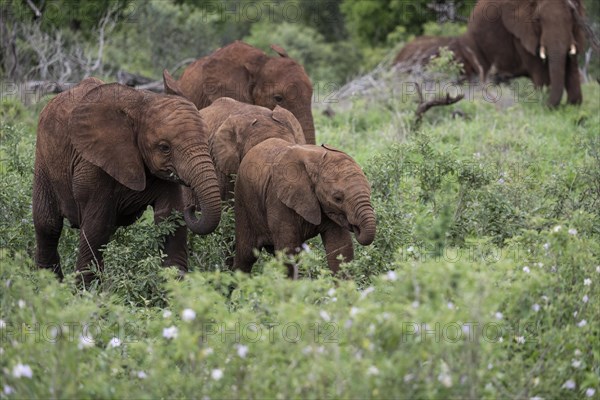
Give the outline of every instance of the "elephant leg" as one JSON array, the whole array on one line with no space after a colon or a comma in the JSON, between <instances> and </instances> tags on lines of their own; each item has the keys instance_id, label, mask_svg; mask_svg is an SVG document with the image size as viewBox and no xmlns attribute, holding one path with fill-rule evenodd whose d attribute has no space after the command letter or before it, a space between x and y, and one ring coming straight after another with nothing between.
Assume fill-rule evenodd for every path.
<instances>
[{"instance_id":1,"label":"elephant leg","mask_svg":"<svg viewBox=\"0 0 600 400\"><path fill-rule=\"evenodd\" d=\"M79 248L79 253L76 265L76 269L77 275L76 280L79 284L83 283L84 287L88 287L95 277L93 273L90 269L90 264L95 263L101 273L104 267L100 248L107 243L115 229L115 218L114 213L109 208L111 203L105 202L99 206L96 204L90 206L83 215L80 229ZM90 212L89 209L95 209Z\"/></svg>"},{"instance_id":2,"label":"elephant leg","mask_svg":"<svg viewBox=\"0 0 600 400\"><path fill-rule=\"evenodd\" d=\"M187 273L188 252L187 245L187 230L186 226L178 226L172 234L165 237L164 246L166 257L163 262L164 266L177 266L181 274ZM180 194L182 189L176 184L166 186L162 191L166 194L170 194L158 198L154 205L154 219L155 223L159 223L171 215L173 210L177 210L181 212L183 209L183 198ZM178 194L176 197L171 194Z\"/></svg>"},{"instance_id":3,"label":"elephant leg","mask_svg":"<svg viewBox=\"0 0 600 400\"><path fill-rule=\"evenodd\" d=\"M60 264L60 258L58 252L58 245L63 226L63 219L51 193L36 184L33 191L34 204L33 209L33 220L35 229L36 241L36 263L39 268L51 269L61 281L63 277L62 270Z\"/></svg>"},{"instance_id":4,"label":"elephant leg","mask_svg":"<svg viewBox=\"0 0 600 400\"><path fill-rule=\"evenodd\" d=\"M255 236L252 231L246 211L242 207L238 205L239 200L234 207L235 213L235 254L233 264L234 269L242 270L243 272L250 273L253 265L256 262L257 258L254 254L254 248L257 247L255 241Z\"/></svg>"},{"instance_id":5,"label":"elephant leg","mask_svg":"<svg viewBox=\"0 0 600 400\"><path fill-rule=\"evenodd\" d=\"M574 55L573 57L568 57L567 66L566 76L566 80L565 84L567 92L567 100L569 104L573 104L578 105L582 103L582 95L581 88L580 75L577 63L577 59Z\"/></svg>"},{"instance_id":6,"label":"elephant leg","mask_svg":"<svg viewBox=\"0 0 600 400\"><path fill-rule=\"evenodd\" d=\"M339 266L342 261L338 259L341 254L344 262L352 261L354 257L354 253L351 234L348 230L336 225L321 232L321 237L325 248L328 265L334 275L337 275L339 271Z\"/></svg>"},{"instance_id":7,"label":"elephant leg","mask_svg":"<svg viewBox=\"0 0 600 400\"><path fill-rule=\"evenodd\" d=\"M301 248L302 240L298 232L290 229L285 232L278 232L273 234L274 242L274 251L284 251L289 256L294 256L301 252ZM288 269L288 277L294 279L298 279L298 265L291 262L285 262Z\"/></svg>"}]
</instances>

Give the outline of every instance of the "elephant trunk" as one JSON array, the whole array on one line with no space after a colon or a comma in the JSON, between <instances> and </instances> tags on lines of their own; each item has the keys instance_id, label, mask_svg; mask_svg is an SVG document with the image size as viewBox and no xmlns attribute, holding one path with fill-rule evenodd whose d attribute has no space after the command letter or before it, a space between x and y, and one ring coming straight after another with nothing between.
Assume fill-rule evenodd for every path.
<instances>
[{"instance_id":1,"label":"elephant trunk","mask_svg":"<svg viewBox=\"0 0 600 400\"><path fill-rule=\"evenodd\" d=\"M315 133L315 129L313 120L312 111L309 105L309 109L306 112L299 114L298 120L302 128L305 138L307 144L316 144Z\"/></svg>"},{"instance_id":2,"label":"elephant trunk","mask_svg":"<svg viewBox=\"0 0 600 400\"><path fill-rule=\"evenodd\" d=\"M362 245L369 245L374 241L376 230L376 220L373 208L368 198L362 198L355 203L354 212L354 218L349 219L352 226L352 228L356 236L357 241Z\"/></svg>"},{"instance_id":3,"label":"elephant trunk","mask_svg":"<svg viewBox=\"0 0 600 400\"><path fill-rule=\"evenodd\" d=\"M549 57L548 62L550 82L550 96L547 104L551 107L557 107L560 103L565 85L565 74L567 57L567 53L559 48L554 49L549 49Z\"/></svg>"},{"instance_id":4,"label":"elephant trunk","mask_svg":"<svg viewBox=\"0 0 600 400\"><path fill-rule=\"evenodd\" d=\"M193 166L182 172L181 177L185 182L189 182L193 194L194 206L189 207L184 210L184 217L187 227L193 232L200 235L205 235L214 231L220 222L221 214L221 205L219 187L217 182L217 178L214 166L206 148L201 155L195 154L196 155L188 154L184 159ZM199 219L195 213L196 209L201 210L201 215Z\"/></svg>"}]
</instances>

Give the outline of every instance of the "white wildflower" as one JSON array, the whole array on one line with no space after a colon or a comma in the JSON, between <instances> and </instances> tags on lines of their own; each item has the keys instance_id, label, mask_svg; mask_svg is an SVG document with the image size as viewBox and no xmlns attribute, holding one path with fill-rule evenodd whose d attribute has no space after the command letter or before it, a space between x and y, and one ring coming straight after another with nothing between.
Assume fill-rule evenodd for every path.
<instances>
[{"instance_id":1,"label":"white wildflower","mask_svg":"<svg viewBox=\"0 0 600 400\"><path fill-rule=\"evenodd\" d=\"M498 179L497 183L500 184L504 184L505 182L506 181L502 178Z\"/></svg>"},{"instance_id":2,"label":"white wildflower","mask_svg":"<svg viewBox=\"0 0 600 400\"><path fill-rule=\"evenodd\" d=\"M584 285L586 286L590 286L592 282L593 281L589 278L585 278L584 281Z\"/></svg>"},{"instance_id":3,"label":"white wildflower","mask_svg":"<svg viewBox=\"0 0 600 400\"><path fill-rule=\"evenodd\" d=\"M580 349L575 349L574 354L576 356L581 356L582 354L582 353Z\"/></svg>"},{"instance_id":4,"label":"white wildflower","mask_svg":"<svg viewBox=\"0 0 600 400\"><path fill-rule=\"evenodd\" d=\"M240 358L245 358L249 350L247 346L239 344L237 346L237 353Z\"/></svg>"},{"instance_id":5,"label":"white wildflower","mask_svg":"<svg viewBox=\"0 0 600 400\"><path fill-rule=\"evenodd\" d=\"M32 370L30 366L25 364L17 363L13 368L12 373L13 377L18 378L24 377L27 378L32 378Z\"/></svg>"},{"instance_id":6,"label":"white wildflower","mask_svg":"<svg viewBox=\"0 0 600 400\"><path fill-rule=\"evenodd\" d=\"M577 326L581 328L582 327L586 326L587 325L587 321L584 319L581 320L581 321L577 323Z\"/></svg>"},{"instance_id":7,"label":"white wildflower","mask_svg":"<svg viewBox=\"0 0 600 400\"><path fill-rule=\"evenodd\" d=\"M588 303L589 299L588 295L584 295L582 299L582 300L584 303Z\"/></svg>"},{"instance_id":8,"label":"white wildflower","mask_svg":"<svg viewBox=\"0 0 600 400\"><path fill-rule=\"evenodd\" d=\"M172 312L169 310L165 310L162 315L164 319L165 318L170 318L172 316Z\"/></svg>"},{"instance_id":9,"label":"white wildflower","mask_svg":"<svg viewBox=\"0 0 600 400\"><path fill-rule=\"evenodd\" d=\"M577 317L578 313L578 311L574 311L573 316L573 317Z\"/></svg>"},{"instance_id":10,"label":"white wildflower","mask_svg":"<svg viewBox=\"0 0 600 400\"><path fill-rule=\"evenodd\" d=\"M502 320L503 318L503 314L501 312L497 311L496 313L495 311L495 315L494 313L496 319L498 320Z\"/></svg>"},{"instance_id":11,"label":"white wildflower","mask_svg":"<svg viewBox=\"0 0 600 400\"><path fill-rule=\"evenodd\" d=\"M447 308L452 310L453 308L454 310L455 306L453 302L448 302L447 304Z\"/></svg>"},{"instance_id":12,"label":"white wildflower","mask_svg":"<svg viewBox=\"0 0 600 400\"><path fill-rule=\"evenodd\" d=\"M553 228L553 232L557 233L558 232L563 228L559 225L558 225Z\"/></svg>"},{"instance_id":13,"label":"white wildflower","mask_svg":"<svg viewBox=\"0 0 600 400\"><path fill-rule=\"evenodd\" d=\"M523 336L516 336L515 338L516 342L520 344L524 344L525 342L525 337Z\"/></svg>"},{"instance_id":14,"label":"white wildflower","mask_svg":"<svg viewBox=\"0 0 600 400\"><path fill-rule=\"evenodd\" d=\"M143 371L138 371L137 374L136 374L139 379L145 379L147 378L147 374Z\"/></svg>"},{"instance_id":15,"label":"white wildflower","mask_svg":"<svg viewBox=\"0 0 600 400\"><path fill-rule=\"evenodd\" d=\"M534 312L538 312L540 310L541 306L538 304L536 303L532 305L532 309Z\"/></svg>"},{"instance_id":16,"label":"white wildflower","mask_svg":"<svg viewBox=\"0 0 600 400\"><path fill-rule=\"evenodd\" d=\"M202 352L203 356L208 356L214 353L214 350L210 347L205 348Z\"/></svg>"},{"instance_id":17,"label":"white wildflower","mask_svg":"<svg viewBox=\"0 0 600 400\"><path fill-rule=\"evenodd\" d=\"M420 305L419 301L417 300L416 300L412 302L411 305L414 308L418 308Z\"/></svg>"},{"instance_id":18,"label":"white wildflower","mask_svg":"<svg viewBox=\"0 0 600 400\"><path fill-rule=\"evenodd\" d=\"M588 388L585 393L587 397L593 397L596 391L594 388Z\"/></svg>"},{"instance_id":19,"label":"white wildflower","mask_svg":"<svg viewBox=\"0 0 600 400\"><path fill-rule=\"evenodd\" d=\"M8 396L8 395L12 395L10 394L14 393L14 389L10 386L9 385L5 385L3 388L3 393Z\"/></svg>"},{"instance_id":20,"label":"white wildflower","mask_svg":"<svg viewBox=\"0 0 600 400\"><path fill-rule=\"evenodd\" d=\"M438 381L440 381L444 387L451 387L452 385L452 378L450 374L443 372L438 375Z\"/></svg>"},{"instance_id":21,"label":"white wildflower","mask_svg":"<svg viewBox=\"0 0 600 400\"><path fill-rule=\"evenodd\" d=\"M487 368L489 370L493 369L493 365L492 363L488 363Z\"/></svg>"},{"instance_id":22,"label":"white wildflower","mask_svg":"<svg viewBox=\"0 0 600 400\"><path fill-rule=\"evenodd\" d=\"M550 246L550 245L547 241L543 246L545 250L549 250Z\"/></svg>"},{"instance_id":23,"label":"white wildflower","mask_svg":"<svg viewBox=\"0 0 600 400\"><path fill-rule=\"evenodd\" d=\"M407 248L407 252L411 253L414 252L414 248L412 245Z\"/></svg>"},{"instance_id":24,"label":"white wildflower","mask_svg":"<svg viewBox=\"0 0 600 400\"><path fill-rule=\"evenodd\" d=\"M169 339L173 339L177 337L178 335L178 329L176 326L172 326L170 327L164 328L162 333L163 337Z\"/></svg>"},{"instance_id":25,"label":"white wildflower","mask_svg":"<svg viewBox=\"0 0 600 400\"><path fill-rule=\"evenodd\" d=\"M572 235L577 235L578 231L576 229L572 228L571 227L568 231L569 234Z\"/></svg>"},{"instance_id":26,"label":"white wildflower","mask_svg":"<svg viewBox=\"0 0 600 400\"><path fill-rule=\"evenodd\" d=\"M391 281L395 281L399 278L397 278L397 273L395 271L391 270L387 272L386 276L387 280Z\"/></svg>"},{"instance_id":27,"label":"white wildflower","mask_svg":"<svg viewBox=\"0 0 600 400\"><path fill-rule=\"evenodd\" d=\"M539 396L534 396L529 399L530 400L544 400L544 398Z\"/></svg>"},{"instance_id":28,"label":"white wildflower","mask_svg":"<svg viewBox=\"0 0 600 400\"><path fill-rule=\"evenodd\" d=\"M361 292L360 299L364 299L367 295L371 293L375 290L374 287L370 286L369 286Z\"/></svg>"},{"instance_id":29,"label":"white wildflower","mask_svg":"<svg viewBox=\"0 0 600 400\"><path fill-rule=\"evenodd\" d=\"M121 344L121 340L119 339L120 338L114 337L109 341L108 346L108 347L113 348L119 347Z\"/></svg>"},{"instance_id":30,"label":"white wildflower","mask_svg":"<svg viewBox=\"0 0 600 400\"><path fill-rule=\"evenodd\" d=\"M301 247L302 247L302 248L305 252L310 253L311 251L310 246L308 244L304 243L303 243Z\"/></svg>"},{"instance_id":31,"label":"white wildflower","mask_svg":"<svg viewBox=\"0 0 600 400\"><path fill-rule=\"evenodd\" d=\"M330 315L324 310L321 310L319 313L320 316L324 321L329 322L331 319Z\"/></svg>"},{"instance_id":32,"label":"white wildflower","mask_svg":"<svg viewBox=\"0 0 600 400\"><path fill-rule=\"evenodd\" d=\"M329 297L333 297L335 295L336 291L336 289L334 288L330 288L327 293L327 294Z\"/></svg>"},{"instance_id":33,"label":"white wildflower","mask_svg":"<svg viewBox=\"0 0 600 400\"><path fill-rule=\"evenodd\" d=\"M351 307L350 311L349 313L351 317L353 317L357 315L359 313L360 309L356 307Z\"/></svg>"},{"instance_id":34,"label":"white wildflower","mask_svg":"<svg viewBox=\"0 0 600 400\"><path fill-rule=\"evenodd\" d=\"M548 296L544 295L542 295L541 298L547 303L549 300Z\"/></svg>"},{"instance_id":35,"label":"white wildflower","mask_svg":"<svg viewBox=\"0 0 600 400\"><path fill-rule=\"evenodd\" d=\"M95 343L94 338L89 335L84 335L82 333L79 337L78 348L79 349L81 350L85 348L94 347Z\"/></svg>"},{"instance_id":36,"label":"white wildflower","mask_svg":"<svg viewBox=\"0 0 600 400\"><path fill-rule=\"evenodd\" d=\"M524 272L528 274L530 273L530 268L527 266L525 266L522 268L523 272Z\"/></svg>"},{"instance_id":37,"label":"white wildflower","mask_svg":"<svg viewBox=\"0 0 600 400\"><path fill-rule=\"evenodd\" d=\"M216 381L220 380L223 376L223 372L222 370L217 368L218 369L213 369L211 372L211 378Z\"/></svg>"},{"instance_id":38,"label":"white wildflower","mask_svg":"<svg viewBox=\"0 0 600 400\"><path fill-rule=\"evenodd\" d=\"M6 326L6 324L4 320L0 319L0 329L4 329Z\"/></svg>"},{"instance_id":39,"label":"white wildflower","mask_svg":"<svg viewBox=\"0 0 600 400\"><path fill-rule=\"evenodd\" d=\"M406 374L403 378L404 382L407 383L413 380L414 378L414 374L408 373L410 374Z\"/></svg>"},{"instance_id":40,"label":"white wildflower","mask_svg":"<svg viewBox=\"0 0 600 400\"><path fill-rule=\"evenodd\" d=\"M562 386L562 388L569 389L567 390L572 390L576 388L576 384L572 379L568 379Z\"/></svg>"},{"instance_id":41,"label":"white wildflower","mask_svg":"<svg viewBox=\"0 0 600 400\"><path fill-rule=\"evenodd\" d=\"M374 366L370 366L367 371L367 375L372 376L380 374L378 368Z\"/></svg>"},{"instance_id":42,"label":"white wildflower","mask_svg":"<svg viewBox=\"0 0 600 400\"><path fill-rule=\"evenodd\" d=\"M596 272L599 273L600 273L600 266L596 266Z\"/></svg>"},{"instance_id":43,"label":"white wildflower","mask_svg":"<svg viewBox=\"0 0 600 400\"><path fill-rule=\"evenodd\" d=\"M194 310L189 308L187 308L182 311L182 320L186 322L190 322L194 320L196 318L196 314Z\"/></svg>"},{"instance_id":44,"label":"white wildflower","mask_svg":"<svg viewBox=\"0 0 600 400\"><path fill-rule=\"evenodd\" d=\"M571 364L573 368L577 368L577 369L581 367L582 363L582 361L581 360L573 359Z\"/></svg>"},{"instance_id":45,"label":"white wildflower","mask_svg":"<svg viewBox=\"0 0 600 400\"><path fill-rule=\"evenodd\" d=\"M25 308L26 304L26 302L24 300L20 299L18 301L18 307L22 309Z\"/></svg>"}]
</instances>

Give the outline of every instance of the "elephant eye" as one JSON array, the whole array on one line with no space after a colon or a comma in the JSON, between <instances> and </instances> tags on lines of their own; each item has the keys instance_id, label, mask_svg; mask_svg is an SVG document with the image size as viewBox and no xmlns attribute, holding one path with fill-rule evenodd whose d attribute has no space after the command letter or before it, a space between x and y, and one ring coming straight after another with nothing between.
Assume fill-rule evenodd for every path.
<instances>
[{"instance_id":1,"label":"elephant eye","mask_svg":"<svg viewBox=\"0 0 600 400\"><path fill-rule=\"evenodd\" d=\"M341 193L336 193L333 195L333 199L335 203L339 204L343 202L344 198L343 194Z\"/></svg>"},{"instance_id":2,"label":"elephant eye","mask_svg":"<svg viewBox=\"0 0 600 400\"><path fill-rule=\"evenodd\" d=\"M160 143L158 146L160 151L166 154L170 153L171 149L170 145L166 143Z\"/></svg>"},{"instance_id":3,"label":"elephant eye","mask_svg":"<svg viewBox=\"0 0 600 400\"><path fill-rule=\"evenodd\" d=\"M283 100L283 96L279 95L274 95L273 97L274 99L277 103L281 103Z\"/></svg>"}]
</instances>

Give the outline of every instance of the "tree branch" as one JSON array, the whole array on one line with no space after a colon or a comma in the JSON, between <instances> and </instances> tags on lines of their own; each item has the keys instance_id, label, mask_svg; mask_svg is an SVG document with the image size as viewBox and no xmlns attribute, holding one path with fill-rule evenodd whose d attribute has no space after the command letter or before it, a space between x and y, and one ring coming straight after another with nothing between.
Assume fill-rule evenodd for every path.
<instances>
[{"instance_id":1,"label":"tree branch","mask_svg":"<svg viewBox=\"0 0 600 400\"><path fill-rule=\"evenodd\" d=\"M415 112L415 119L417 126L421 123L423 115L431 108L437 106L445 106L450 105L456 103L464 98L464 94L460 94L454 97L447 92L445 98L435 98L429 101L425 101L423 96L421 86L417 83L415 83L419 99L419 103L417 108Z\"/></svg>"}]
</instances>

